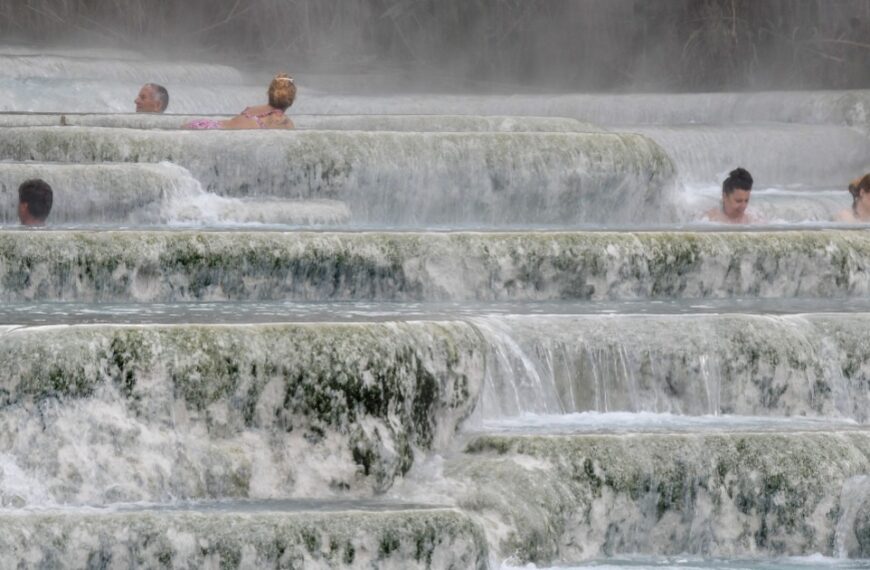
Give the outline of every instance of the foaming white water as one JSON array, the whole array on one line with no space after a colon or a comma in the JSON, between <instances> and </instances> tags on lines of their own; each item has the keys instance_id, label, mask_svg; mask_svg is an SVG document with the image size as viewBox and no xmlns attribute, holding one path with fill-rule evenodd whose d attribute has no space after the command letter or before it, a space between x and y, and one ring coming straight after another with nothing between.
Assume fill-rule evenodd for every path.
<instances>
[{"instance_id":1,"label":"foaming white water","mask_svg":"<svg viewBox=\"0 0 870 570\"><path fill-rule=\"evenodd\" d=\"M27 472L18 465L15 458L7 453L0 453L0 508L19 508L28 505L51 506L58 505L51 494L37 476Z\"/></svg>"},{"instance_id":2,"label":"foaming white water","mask_svg":"<svg viewBox=\"0 0 870 570\"><path fill-rule=\"evenodd\" d=\"M851 206L851 197L845 189L786 187L770 188L763 186L753 189L747 213L760 223L775 224L789 224L813 222L831 222L838 212ZM677 200L679 212L678 218L687 221L701 221L706 212L721 205L721 185L685 185L680 192L681 198Z\"/></svg>"},{"instance_id":3,"label":"foaming white water","mask_svg":"<svg viewBox=\"0 0 870 570\"><path fill-rule=\"evenodd\" d=\"M336 199L347 203L359 223L407 225L467 224L497 226L514 223L565 224L667 220L673 215L672 199L675 192L673 166L661 147L642 135L607 133L497 133L491 132L431 133L339 131L243 131L178 132L86 127L15 127L4 129L0 144L0 156L82 162L172 161L189 169L206 190L229 196L268 196L299 199Z\"/></svg>"},{"instance_id":4,"label":"foaming white water","mask_svg":"<svg viewBox=\"0 0 870 570\"><path fill-rule=\"evenodd\" d=\"M477 413L486 421L520 416L515 428L524 424L523 414L551 415L590 411L603 412L648 412L695 416L733 414L752 416L809 416L866 420L865 404L870 396L861 379L865 366L865 352L859 341L867 316L818 314L782 316L735 315L511 316L473 319L491 347L484 392ZM601 417L592 415L565 419L589 427ZM624 416L640 422L646 416ZM556 421L547 416L543 423Z\"/></svg>"},{"instance_id":5,"label":"foaming white water","mask_svg":"<svg viewBox=\"0 0 870 570\"><path fill-rule=\"evenodd\" d=\"M856 535L856 524L860 511L867 508L870 497L870 475L861 475L848 479L844 484L841 493L840 502L842 509L837 522L834 546L834 555L842 560L860 553L859 541Z\"/></svg>"},{"instance_id":6,"label":"foaming white water","mask_svg":"<svg viewBox=\"0 0 870 570\"><path fill-rule=\"evenodd\" d=\"M167 162L156 164L141 163L129 164L104 163L87 165L67 163L0 162L0 223L17 223L18 186L26 179L41 178L50 184L53 190L53 207L50 219L52 223L129 223L133 222L154 223L167 220L172 210L162 211L169 202L189 200L204 193L200 185L186 169Z\"/></svg>"},{"instance_id":7,"label":"foaming white water","mask_svg":"<svg viewBox=\"0 0 870 570\"><path fill-rule=\"evenodd\" d=\"M0 162L0 223L17 224L18 185L29 178L42 178L52 186L54 199L50 220L52 224L98 224L102 223L147 225L160 224L191 226L231 226L249 224L319 225L334 225L346 223L351 216L347 205L334 200L287 200L272 198L245 200L220 196L205 191L186 169L168 162L154 163L109 163L85 164L18 162Z\"/></svg>"},{"instance_id":8,"label":"foaming white water","mask_svg":"<svg viewBox=\"0 0 870 570\"><path fill-rule=\"evenodd\" d=\"M751 172L758 187L770 187L786 185L844 187L859 173L870 171L870 138L850 128L831 125L763 124L732 126L697 125L676 127L628 127L624 129L645 134L664 147L674 162L681 182L691 185L719 185L736 166L742 166Z\"/></svg>"},{"instance_id":9,"label":"foaming white water","mask_svg":"<svg viewBox=\"0 0 870 570\"><path fill-rule=\"evenodd\" d=\"M0 420L4 475L7 464L20 466L10 472L12 479L9 490L5 478L0 484L0 493L6 505L13 507L50 507L59 503L85 505L146 501L168 503L194 498L260 498L329 496L328 481L339 479L355 480L355 470L336 438L325 437L314 458L302 433L288 434L278 440L266 430L252 430L246 433L236 433L216 406L211 407L208 427L198 423L192 416L199 415L161 394L146 398L138 414L121 399L104 393L100 397L76 402L42 403L38 408L20 407L6 412ZM160 421L151 421L141 414L169 416ZM308 458L303 467L297 459L304 456ZM148 382L152 387L161 382L156 379Z\"/></svg>"},{"instance_id":10,"label":"foaming white water","mask_svg":"<svg viewBox=\"0 0 870 570\"><path fill-rule=\"evenodd\" d=\"M729 415L684 415L668 413L636 412L585 412L553 415L526 413L514 417L482 420L479 424L472 426L472 430L488 433L547 435L598 433L685 433L811 431L850 430L862 426L854 420L818 417L784 417Z\"/></svg>"},{"instance_id":11,"label":"foaming white water","mask_svg":"<svg viewBox=\"0 0 870 570\"><path fill-rule=\"evenodd\" d=\"M831 570L864 570L870 566L870 560L845 560L816 554L802 557L790 557L763 559L738 559L734 560L716 559L703 559L690 556L680 557L638 557L593 561L581 564L569 564L554 566L528 564L521 566L506 562L500 565L501 570L585 570L589 569L600 570L803 570L824 568Z\"/></svg>"},{"instance_id":12,"label":"foaming white water","mask_svg":"<svg viewBox=\"0 0 870 570\"><path fill-rule=\"evenodd\" d=\"M5 469L0 484L0 505L44 507L55 502L81 505L188 500L306 498L370 496L374 489L385 488L412 465L418 448L436 450L446 445L476 401L483 362L476 332L463 322L206 326L184 325L171 327L53 326L19 329L1 337L0 353L22 355L0 380L5 400L0 420L0 465ZM469 347L459 356L455 346ZM385 382L381 370L391 370ZM29 495L18 490L30 486Z\"/></svg>"},{"instance_id":13,"label":"foaming white water","mask_svg":"<svg viewBox=\"0 0 870 570\"><path fill-rule=\"evenodd\" d=\"M221 227L219 226L276 225L308 226L345 224L350 220L351 212L345 203L334 200L285 200L273 198L242 199L226 197L204 191L198 182L194 187L182 188L172 194L161 205L159 222L183 227L198 226ZM149 223L148 218L135 220L139 223Z\"/></svg>"},{"instance_id":14,"label":"foaming white water","mask_svg":"<svg viewBox=\"0 0 870 570\"><path fill-rule=\"evenodd\" d=\"M475 322L492 349L488 389L508 395L498 404L516 416L484 419L484 428L504 434L621 432L603 453L591 446L570 456L557 447L536 457L495 445L480 457L491 463L467 484L481 494L459 504L478 512L501 539L516 534L526 559L559 560L559 546L588 552L705 552L809 552L828 543L838 488L844 477L866 468L867 447L843 451L838 471L819 458L843 434L795 433L840 431L863 437L853 418L865 419L867 407L866 317L820 317L712 319L699 325L688 319L593 320L582 325L544 317L538 325L482 318ZM373 364L379 350L347 354L339 334L323 343L324 353L347 359L315 374L316 351L247 346L221 339L208 345L198 338L169 348L169 340L106 347L97 357L87 339L57 360L81 362L81 370L61 375L41 366L43 353L11 350L10 354L36 354L27 390L44 391L41 405L7 410L1 443L14 450L0 458L11 504L51 502L51 497L99 502L145 499L175 504L179 497L222 497L328 493L358 479L367 467L350 465L349 454L398 453L403 435L383 440L396 419L353 421L323 435L324 416L351 393L346 383L361 377L370 386L389 386L398 372L414 379L422 358L451 363L474 354L472 336L447 343L441 355L425 337L397 352L397 362ZM111 297L133 279L133 299L147 299L164 282L185 291L220 286L226 295L260 295L284 262L295 269L279 278L325 297L330 286L349 298L370 298L399 288L396 298L545 298L708 295L860 294L867 290L861 237L823 239L796 232L752 238L728 235L712 240L692 234L632 235L630 245L621 236L537 243L538 235L508 236L508 246L477 235L458 236L450 247L438 247L441 236L367 237L346 248L315 247L295 255L307 241L354 241L355 237L290 235L266 241L252 232L182 236L174 252L158 243L178 236L71 234L79 249L19 231L5 243L4 283L42 296L40 279L63 259L79 260L60 270L48 299L63 296L79 268L78 286ZM861 115L863 94L706 96L540 97L501 101L495 98L406 97L406 104L508 106L543 113L589 113L616 121L641 117L637 122L720 116L741 120L769 112L787 120L853 124ZM284 215L278 200L241 201L205 193L196 181L162 194L153 218L171 223L221 225L226 219L265 222ZM355 191L382 182L350 160L360 184L336 184L361 206L378 211L407 196L413 224L429 192L413 177L384 187L380 203ZM320 415L309 433L251 425L246 413L267 425L276 418L275 405L297 420L301 410L288 409L288 385L307 377L314 390L334 374L341 386L299 405ZM252 164L273 163L269 191L287 188L279 172L335 159L336 145L293 164L257 139L240 160L238 193L248 194ZM675 558L602 561L597 567L674 568L790 568L793 561L715 561ZM499 193L517 175L516 158L487 155L495 166L466 187L478 193L481 179ZM698 149L707 153L685 170L702 177L717 165L709 155L740 138L698 132ZM96 377L94 367L120 369L94 398L55 402L52 390L65 394ZM499 501L529 505L511 528L493 515ZM770 436L745 453L748 432L791 432L773 460L777 439ZM816 171L790 170L787 163L755 176L811 178ZM141 161L142 142L105 138L105 148L129 145L127 159ZM189 104L219 107L245 91L230 88L215 97ZM238 376L259 377L269 378L261 400L250 396L258 381L239 387ZM12 81L47 86L36 101L77 82ZM205 355L212 365L168 372L182 360ZM381 163L406 175L417 171L394 162L400 151L387 150ZM348 98L302 98L300 107L348 103ZM650 209L636 195L626 196L626 181L608 195ZM104 102L139 85L131 79L115 82ZM438 405L461 417L462 390ZM197 553L203 542L184 531L175 543ZM521 222L542 206L522 201L512 208ZM350 216L342 202L292 204L289 209L333 207ZM30 346L59 356L59 343L38 338ZM803 161L825 146L805 144L790 158ZM554 211L588 208L571 199L546 206ZM315 171L314 178L349 176L343 167ZM372 446L359 448L337 440L362 434ZM464 157L450 143L427 156ZM384 401L375 395L347 408L379 407ZM172 101L182 107L194 89L179 88ZM763 415L829 415L845 419L777 418ZM499 486L498 469L506 469L517 484ZM427 484L440 477L441 462L432 460ZM219 377L227 379L226 392L209 399ZM409 434L425 427L415 407ZM85 284L103 258L109 270ZM534 179L516 187L537 197ZM303 360L298 372L283 371L290 359ZM863 497L847 483L843 501ZM390 99L370 98L361 105L390 105ZM196 175L227 163L219 156ZM238 367L232 358L258 352ZM241 146L228 145L228 156L243 154ZM88 542L108 536L85 530ZM585 410L638 410L642 412L577 412ZM830 560L813 556L805 568ZM792 206L797 221L806 202ZM591 213L613 212L606 202ZM841 147L839 129L829 147ZM618 160L605 168L624 172ZM141 384L131 389L129 371ZM93 92L77 94L91 104ZM322 343L322 332L306 338Z\"/></svg>"}]
</instances>

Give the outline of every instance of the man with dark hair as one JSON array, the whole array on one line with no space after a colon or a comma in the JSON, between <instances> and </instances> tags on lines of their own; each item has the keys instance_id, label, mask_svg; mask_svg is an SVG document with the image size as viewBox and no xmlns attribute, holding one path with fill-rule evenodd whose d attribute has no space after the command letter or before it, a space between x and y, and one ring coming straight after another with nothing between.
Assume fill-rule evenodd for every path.
<instances>
[{"instance_id":1,"label":"man with dark hair","mask_svg":"<svg viewBox=\"0 0 870 570\"><path fill-rule=\"evenodd\" d=\"M146 83L141 89L135 101L136 108L136 112L163 113L169 105L169 94L165 87L154 83Z\"/></svg>"},{"instance_id":2,"label":"man with dark hair","mask_svg":"<svg viewBox=\"0 0 870 570\"><path fill-rule=\"evenodd\" d=\"M53 194L52 189L48 183L41 179L30 179L22 183L19 188L19 198L18 213L21 224L27 226L40 226L44 224L51 210L53 201Z\"/></svg>"},{"instance_id":3,"label":"man with dark hair","mask_svg":"<svg viewBox=\"0 0 870 570\"><path fill-rule=\"evenodd\" d=\"M721 206L708 211L705 216L711 221L738 224L749 224L757 221L754 217L746 213L753 184L753 179L750 173L743 168L739 167L729 173L728 177L723 181Z\"/></svg>"}]
</instances>

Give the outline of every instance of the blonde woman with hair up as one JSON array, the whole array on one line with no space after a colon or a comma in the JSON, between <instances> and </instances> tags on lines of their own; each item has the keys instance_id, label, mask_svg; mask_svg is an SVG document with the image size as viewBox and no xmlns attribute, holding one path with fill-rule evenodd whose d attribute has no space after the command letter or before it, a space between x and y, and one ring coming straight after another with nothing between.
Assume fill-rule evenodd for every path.
<instances>
[{"instance_id":1,"label":"blonde woman with hair up","mask_svg":"<svg viewBox=\"0 0 870 570\"><path fill-rule=\"evenodd\" d=\"M293 104L296 94L296 85L291 75L284 73L280 73L274 77L268 89L268 104L249 107L233 118L221 121L206 118L193 120L183 125L183 128L196 129L291 129L295 126L291 119L285 115L285 111Z\"/></svg>"}]
</instances>

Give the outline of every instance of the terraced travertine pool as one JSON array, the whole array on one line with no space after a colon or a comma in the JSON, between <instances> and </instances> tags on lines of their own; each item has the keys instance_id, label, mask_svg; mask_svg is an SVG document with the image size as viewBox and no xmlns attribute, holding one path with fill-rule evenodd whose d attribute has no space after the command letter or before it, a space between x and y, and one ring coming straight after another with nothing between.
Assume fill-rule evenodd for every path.
<instances>
[{"instance_id":1,"label":"terraced travertine pool","mask_svg":"<svg viewBox=\"0 0 870 570\"><path fill-rule=\"evenodd\" d=\"M261 98L260 79L226 66L137 61L137 54L43 53L0 47L0 477L0 567L437 568L850 569L870 566L870 347L870 233L828 221L850 202L842 175L870 171L869 91L689 95L355 96L310 91L301 76L295 132L191 132L178 128L190 117L228 115ZM700 221L700 213L716 205L721 178L739 164L757 175L751 206L766 224L735 228ZM56 196L49 227L30 231L16 226L17 185L36 175L50 181ZM173 115L134 115L129 107L143 75L171 84Z\"/></svg>"}]
</instances>

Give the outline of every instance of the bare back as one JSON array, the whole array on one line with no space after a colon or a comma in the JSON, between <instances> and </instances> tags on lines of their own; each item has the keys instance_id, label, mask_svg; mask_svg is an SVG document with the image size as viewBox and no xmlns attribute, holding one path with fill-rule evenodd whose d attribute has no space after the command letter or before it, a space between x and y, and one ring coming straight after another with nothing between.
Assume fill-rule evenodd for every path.
<instances>
[{"instance_id":1,"label":"bare back","mask_svg":"<svg viewBox=\"0 0 870 570\"><path fill-rule=\"evenodd\" d=\"M246 108L243 112L235 117L224 122L223 129L290 129L294 128L293 122L286 116L282 110L274 108L269 105L260 105Z\"/></svg>"}]
</instances>

